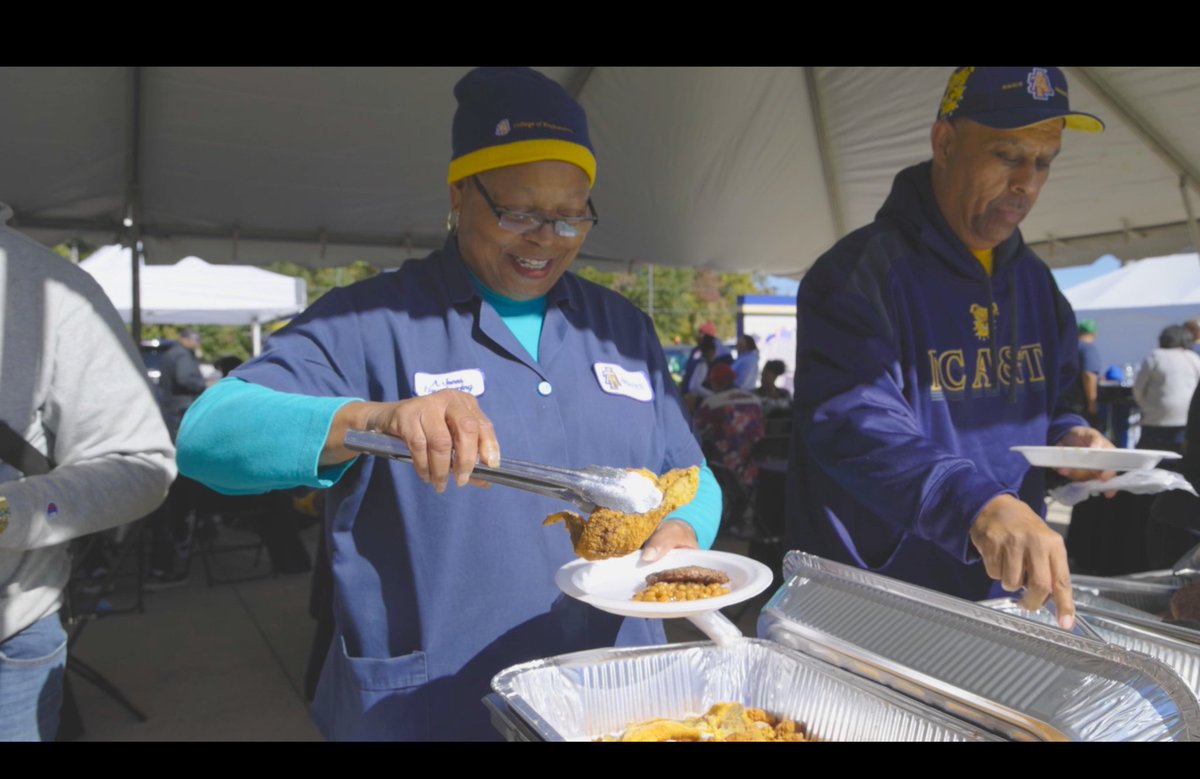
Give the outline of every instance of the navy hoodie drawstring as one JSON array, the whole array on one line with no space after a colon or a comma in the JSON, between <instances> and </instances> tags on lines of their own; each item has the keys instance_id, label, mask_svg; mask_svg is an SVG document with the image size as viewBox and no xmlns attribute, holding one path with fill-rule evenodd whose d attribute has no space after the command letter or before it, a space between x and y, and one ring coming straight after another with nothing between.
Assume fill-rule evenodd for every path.
<instances>
[{"instance_id":1,"label":"navy hoodie drawstring","mask_svg":"<svg viewBox=\"0 0 1200 779\"><path fill-rule=\"evenodd\" d=\"M1016 287L1015 269L1010 268L1008 279L1010 295L1010 380L1008 392L1008 403L1013 404L1017 403L1018 355L1018 298Z\"/></svg>"},{"instance_id":2,"label":"navy hoodie drawstring","mask_svg":"<svg viewBox=\"0 0 1200 779\"><path fill-rule=\"evenodd\" d=\"M1018 318L1015 269L1010 269L1008 277L1010 308L1010 354L1007 362L1010 369L1010 379L1007 391L1007 399L1010 404L1017 404L1018 338L1017 322ZM987 273L987 302L989 343L992 359L992 380L998 387L1000 371L1000 357L997 350L995 302L991 276Z\"/></svg>"},{"instance_id":3,"label":"navy hoodie drawstring","mask_svg":"<svg viewBox=\"0 0 1200 779\"><path fill-rule=\"evenodd\" d=\"M995 310L995 305L991 275L985 271L987 295L988 345L991 355L990 365L991 381L995 386L999 387L999 357L996 345L996 328L997 324Z\"/></svg>"}]
</instances>

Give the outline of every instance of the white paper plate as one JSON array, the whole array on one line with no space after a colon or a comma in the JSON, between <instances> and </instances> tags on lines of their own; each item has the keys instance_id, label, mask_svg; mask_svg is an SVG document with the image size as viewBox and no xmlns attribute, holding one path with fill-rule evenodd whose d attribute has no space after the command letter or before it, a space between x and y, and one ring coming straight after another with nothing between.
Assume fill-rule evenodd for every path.
<instances>
[{"instance_id":1,"label":"white paper plate","mask_svg":"<svg viewBox=\"0 0 1200 779\"><path fill-rule=\"evenodd\" d=\"M718 551L678 549L651 563L642 563L640 550L620 558L597 561L577 559L559 569L554 579L563 592L604 611L624 616L651 618L687 617L727 607L748 600L766 589L773 580L772 571L763 564L744 556ZM655 603L633 601L632 596L646 586L645 577L652 573L672 568L694 565L721 570L729 576L729 595L683 602Z\"/></svg>"},{"instance_id":2,"label":"white paper plate","mask_svg":"<svg viewBox=\"0 0 1200 779\"><path fill-rule=\"evenodd\" d=\"M1044 446L1015 446L1010 449L1024 455L1031 464L1037 467L1124 471L1153 468L1163 459L1178 459L1182 456L1173 452L1157 450L1091 448L1083 447Z\"/></svg>"}]
</instances>

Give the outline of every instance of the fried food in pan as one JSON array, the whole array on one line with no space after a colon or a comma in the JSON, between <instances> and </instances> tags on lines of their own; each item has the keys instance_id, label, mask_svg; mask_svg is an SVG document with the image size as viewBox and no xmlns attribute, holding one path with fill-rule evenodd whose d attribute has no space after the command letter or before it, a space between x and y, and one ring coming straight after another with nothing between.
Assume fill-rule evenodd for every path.
<instances>
[{"instance_id":1,"label":"fried food in pan","mask_svg":"<svg viewBox=\"0 0 1200 779\"><path fill-rule=\"evenodd\" d=\"M792 720L776 716L762 709L747 707L735 702L723 702L712 705L703 716L678 720L654 719L632 725L619 735L602 737L597 741L709 741L754 742L816 741L806 733L804 726Z\"/></svg>"}]
</instances>

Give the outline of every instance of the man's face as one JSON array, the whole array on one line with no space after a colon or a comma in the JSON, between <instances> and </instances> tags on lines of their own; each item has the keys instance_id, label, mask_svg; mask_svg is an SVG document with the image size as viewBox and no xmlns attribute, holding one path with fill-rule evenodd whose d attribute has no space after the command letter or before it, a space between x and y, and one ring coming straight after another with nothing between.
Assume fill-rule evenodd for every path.
<instances>
[{"instance_id":1,"label":"man's face","mask_svg":"<svg viewBox=\"0 0 1200 779\"><path fill-rule=\"evenodd\" d=\"M1055 119L1017 130L992 129L966 118L953 122L943 120L936 122L932 132L934 159L933 181L936 201L951 228L970 250L991 249L1007 239L1032 209L1049 174L1050 166L1061 149L1062 119Z\"/></svg>"}]
</instances>

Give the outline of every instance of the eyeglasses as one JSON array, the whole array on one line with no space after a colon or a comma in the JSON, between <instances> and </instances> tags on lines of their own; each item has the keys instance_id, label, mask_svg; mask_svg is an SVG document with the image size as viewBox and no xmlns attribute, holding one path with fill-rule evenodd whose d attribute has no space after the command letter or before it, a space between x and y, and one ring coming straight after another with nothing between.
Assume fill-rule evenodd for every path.
<instances>
[{"instance_id":1,"label":"eyeglasses","mask_svg":"<svg viewBox=\"0 0 1200 779\"><path fill-rule=\"evenodd\" d=\"M487 204L499 221L499 226L508 231L523 234L540 229L545 224L551 224L556 235L565 238L575 238L585 234L598 223L598 217L589 196L587 203L590 216L568 217L545 217L535 214L505 210L497 207L476 176L471 178Z\"/></svg>"}]
</instances>

